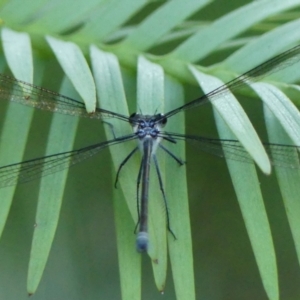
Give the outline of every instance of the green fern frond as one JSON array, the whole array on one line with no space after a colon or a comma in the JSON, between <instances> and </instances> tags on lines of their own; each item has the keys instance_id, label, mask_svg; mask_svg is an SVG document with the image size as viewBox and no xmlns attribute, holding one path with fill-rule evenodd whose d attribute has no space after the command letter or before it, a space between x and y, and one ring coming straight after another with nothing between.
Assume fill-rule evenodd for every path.
<instances>
[{"instance_id":1,"label":"green fern frond","mask_svg":"<svg viewBox=\"0 0 300 300\"><path fill-rule=\"evenodd\" d=\"M223 14L213 12L219 1L198 0L146 1L142 0L30 1L10 0L0 4L0 16L3 25L1 36L2 42L1 71L5 73L8 67L15 78L27 82L49 87L44 78L49 79L60 93L84 101L88 112L92 112L96 105L106 109L127 115L135 111L151 114L157 111L166 112L184 103L183 89L192 89L198 85L206 92L252 68L296 44L300 39L298 14L300 5L298 1L261 0L251 2L230 11L221 0ZM161 197L156 176L151 177L150 231L151 245L148 254L151 260L156 286L162 293L166 286L168 254L171 265L176 299L196 299L195 293L199 288L199 279L194 279L193 261L186 172L185 168L179 168L161 156L160 160L163 180L169 202L172 228L177 238L176 242L166 229L166 215L162 208ZM264 288L269 299L279 299L277 266L273 241L255 165L226 161L239 203ZM135 180L140 161L135 156L121 173L120 189L114 192L114 202L121 284L122 299L141 299L141 261L146 258L135 252L133 230L137 217L135 198ZM300 79L299 63L266 78L273 85L257 83L250 89L236 92L244 96L262 99L267 130L272 142L300 144L299 129L300 119L299 114L287 96L299 96L299 87L292 84ZM35 225L29 264L27 288L29 294L39 293L38 287L43 275L59 222L63 198L74 197L67 187L67 170L41 179ZM29 150L32 129L41 126L35 119L34 109L9 103L1 104L5 113L1 112L0 166L21 161ZM230 95L232 106L216 101L213 106L219 137L239 139L258 165L267 174L269 170L269 163L254 129L242 107ZM290 226L298 257L300 257L298 186L299 170L284 170L277 168L276 172L286 208ZM55 114L49 124L48 140L41 143L47 155L74 149L79 119ZM15 187L8 187L0 190L0 233L6 224L14 195L19 195ZM110 151L115 172L134 144L129 144L112 147ZM185 116L181 115L169 120L169 131L184 132ZM123 126L114 120L109 120L118 136L130 132L130 126ZM180 144L175 150L178 157L185 158L185 146ZM88 276L89 270L83 276L77 267L75 274L86 284L82 277ZM112 134L110 127L103 124L108 139ZM100 176L111 179L101 167ZM72 299L83 299L81 290ZM94 299L93 290L84 299ZM271 103L281 103L281 110ZM25 288L15 293L21 296ZM103 198L110 194L103 191ZM201 120L193 120L201 126ZM93 287L98 295L97 284ZM56 72L54 76L51 72L52 67ZM288 95L280 93L279 88Z\"/></svg>"}]
</instances>

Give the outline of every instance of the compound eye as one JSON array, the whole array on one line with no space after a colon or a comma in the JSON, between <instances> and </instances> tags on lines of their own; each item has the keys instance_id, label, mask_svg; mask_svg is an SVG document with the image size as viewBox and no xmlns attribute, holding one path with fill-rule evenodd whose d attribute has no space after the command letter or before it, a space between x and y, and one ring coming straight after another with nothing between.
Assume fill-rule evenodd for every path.
<instances>
[{"instance_id":1,"label":"compound eye","mask_svg":"<svg viewBox=\"0 0 300 300\"><path fill-rule=\"evenodd\" d=\"M138 118L136 117L138 116L136 112L134 113L132 113L129 118L130 125L131 124L132 124L136 123Z\"/></svg>"},{"instance_id":2,"label":"compound eye","mask_svg":"<svg viewBox=\"0 0 300 300\"><path fill-rule=\"evenodd\" d=\"M167 119L166 117L165 119L163 114L159 114L160 119L161 117L160 122L163 126L164 125L167 123Z\"/></svg>"}]
</instances>

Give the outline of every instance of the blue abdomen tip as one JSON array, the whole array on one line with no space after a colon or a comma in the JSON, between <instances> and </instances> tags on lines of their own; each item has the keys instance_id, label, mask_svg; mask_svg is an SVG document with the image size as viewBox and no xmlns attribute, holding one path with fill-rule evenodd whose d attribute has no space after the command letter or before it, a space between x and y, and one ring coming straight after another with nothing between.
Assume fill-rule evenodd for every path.
<instances>
[{"instance_id":1,"label":"blue abdomen tip","mask_svg":"<svg viewBox=\"0 0 300 300\"><path fill-rule=\"evenodd\" d=\"M148 233L146 232L139 232L136 239L136 247L138 252L146 252L148 249L149 240Z\"/></svg>"}]
</instances>

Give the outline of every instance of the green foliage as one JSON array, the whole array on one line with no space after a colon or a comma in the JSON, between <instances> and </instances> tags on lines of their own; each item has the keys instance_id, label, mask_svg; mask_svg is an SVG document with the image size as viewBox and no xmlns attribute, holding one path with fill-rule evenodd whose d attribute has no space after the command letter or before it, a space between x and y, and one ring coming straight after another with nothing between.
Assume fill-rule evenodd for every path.
<instances>
[{"instance_id":1,"label":"green foliage","mask_svg":"<svg viewBox=\"0 0 300 300\"><path fill-rule=\"evenodd\" d=\"M8 67L15 78L27 82L50 87L69 97L83 100L88 112L92 112L97 104L102 108L127 115L136 110L150 115L155 111L166 112L184 104L183 89L192 90L199 85L206 93L222 84L296 44L300 38L298 14L299 1L264 0L251 2L236 8L225 7L224 1L174 0L168 2L136 0L44 1L28 1L12 0L0 3L0 17L2 21L2 42L1 69L6 73ZM222 282L209 282L214 291L202 292L199 277L195 281L188 199L186 169L177 167L172 160L159 157L170 211L171 226L176 235L177 241L166 231L166 213L162 207L161 195L155 174L151 177L150 228L151 246L146 257L135 252L133 230L137 217L135 198L136 175L139 167L139 157L132 158L121 173L120 188L112 193L113 179L120 163L135 145L130 142L112 147L110 153L114 170L112 175L105 170L105 157L98 173L90 172L79 180L89 182L94 180L101 185L99 178L109 186L100 191L102 201L114 199L115 218L122 299L147 299L147 293L141 293L142 260L150 259L157 289L163 293L166 287L168 259L172 270L174 291L169 291L170 299L225 299ZM67 179L68 169L41 179L39 191L32 194L24 187L27 198L38 198L37 212L33 218L34 206L29 204L31 220L23 216L12 202L14 196L17 200L21 193L15 186L0 189L0 230L3 234L3 244L18 248L17 234L11 241L5 237L4 225L14 223L14 218L20 218L22 224L35 224L32 244L26 248L30 253L26 291L39 299L82 299L107 298L105 288L98 287L99 278L89 280L97 253L82 248L89 229L93 236L92 243L96 243L97 226L85 227L85 223L93 222L93 216L83 217L83 230L75 233L73 241L69 242L79 253L61 253L54 250L56 230L64 232L62 240L66 240L66 228L82 218L79 207L85 210L85 202L97 205L98 199L88 202L94 195L86 188L83 201L76 202L76 181ZM33 158L35 153L29 149L42 147L39 153L51 154L70 150L77 146L76 127L80 133L79 118L56 114L51 118L43 114L39 121L33 108L19 106L14 103L1 103L0 166L20 161L28 157ZM259 171L254 165L227 160L227 165L253 251L265 292L258 294L273 300L279 299L278 275L275 250L260 185ZM300 115L293 103L299 95L299 87L293 84L300 79L298 54L293 64L267 78L271 84L256 83L238 93L251 98L250 102L258 98L262 100L264 119L271 142L300 145ZM264 173L270 173L270 163L258 136L246 113L232 93L222 101L213 101L213 111L219 136L228 139L238 139ZM298 199L300 174L299 169L275 168L297 254L299 261L300 253L299 217L300 208ZM59 291L60 281L51 286L56 269L47 266L52 262L50 251L68 259L74 270ZM168 122L168 131L185 132L184 123L203 125L199 116L185 122L185 115L181 114ZM15 289L16 281L7 289L0 290L4 299L25 299L25 286ZM58 227L60 216L65 216L63 200L77 203L74 219ZM118 136L130 133L130 126L109 119ZM232 292L230 299L258 299L253 292L244 291L240 294ZM107 256L101 266L111 259L107 241L113 236L105 236L101 246ZM108 278L113 286L108 298L117 297L117 279ZM181 158L185 158L185 145L175 145L174 152ZM112 136L111 127L104 123L104 129L108 140ZM83 255L90 256L90 268L84 267ZM105 218L106 211L91 209L101 218ZM88 129L81 135L88 140L93 130ZM44 128L42 142L39 138L40 128ZM202 277L219 278L202 272ZM199 191L201 183L198 175L196 184ZM216 190L217 183L213 182L209 187ZM3 257L9 256L9 251L3 250ZM34 142L30 139L34 134L38 135ZM294 165L299 164L296 152ZM198 224L191 232L198 232ZM251 282L245 289L252 289ZM294 9L295 14L285 12ZM78 281L82 286L77 289ZM191 199L195 192L190 192Z\"/></svg>"}]
</instances>

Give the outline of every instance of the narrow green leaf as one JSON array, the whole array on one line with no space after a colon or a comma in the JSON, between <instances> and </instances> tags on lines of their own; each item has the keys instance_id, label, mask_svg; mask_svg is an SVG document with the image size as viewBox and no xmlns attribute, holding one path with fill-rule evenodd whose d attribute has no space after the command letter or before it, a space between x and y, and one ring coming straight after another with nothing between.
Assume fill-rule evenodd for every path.
<instances>
[{"instance_id":1,"label":"narrow green leaf","mask_svg":"<svg viewBox=\"0 0 300 300\"><path fill-rule=\"evenodd\" d=\"M132 240L126 238L128 234L124 232L126 228L132 228L132 232L134 228L134 224L137 220L136 201L136 183L135 176L139 167L136 154L127 163L121 171L118 186L121 187L122 195L120 194L120 190L116 191L117 195L115 200L116 218L120 213L120 208L124 205L116 202L125 200L134 222L130 219L126 218L126 215L116 222L117 230L118 252L120 271L122 294L124 300L135 299L140 299L141 289L141 256L136 252L135 245ZM94 73L100 107L128 116L129 114L123 87L121 73L118 61L114 55L104 52L91 45L90 53L93 70ZM137 144L134 141L115 145L109 148L111 154L115 172L117 171L121 163ZM113 126L113 130L117 137L133 132L128 123L124 124L121 120L117 120L113 118L107 121ZM111 129L108 123L104 126L108 140L113 138Z\"/></svg>"},{"instance_id":2,"label":"narrow green leaf","mask_svg":"<svg viewBox=\"0 0 300 300\"><path fill-rule=\"evenodd\" d=\"M280 189L284 203L289 223L294 241L298 258L300 264L300 221L299 217L300 213L300 201L299 203L300 187L299 183L300 181L300 169L299 158L297 149L294 150L294 155L289 157L292 163L292 156L293 158L293 164L296 168L287 168L275 167L276 174L277 176ZM293 144L293 142L278 121L277 116L269 109L267 103L264 107L264 112L267 129L270 140L275 143L285 144L289 145Z\"/></svg>"},{"instance_id":3,"label":"narrow green leaf","mask_svg":"<svg viewBox=\"0 0 300 300\"><path fill-rule=\"evenodd\" d=\"M1 132L0 155L0 166L6 165L12 163L21 161L23 156L33 114L33 108L25 107L13 103L9 103L6 111L5 118ZM6 28L2 30L2 36L3 48L12 71L14 75L20 79L25 80L32 81L32 61L30 41L27 34L20 34ZM2 234L13 198L16 186L0 189L0 236ZM9 101L9 97L6 99L2 99L2 101ZM24 52L20 51L24 47ZM20 55L13 55L18 53Z\"/></svg>"},{"instance_id":4,"label":"narrow green leaf","mask_svg":"<svg viewBox=\"0 0 300 300\"><path fill-rule=\"evenodd\" d=\"M241 74L262 63L290 47L295 43L299 41L300 37L299 27L300 25L300 21L298 19L280 26L271 31L267 32L256 39L252 42L247 44L243 47L236 51L230 56L220 64L225 68L228 68L236 72ZM279 35L282 39L277 39Z\"/></svg>"},{"instance_id":5,"label":"narrow green leaf","mask_svg":"<svg viewBox=\"0 0 300 300\"><path fill-rule=\"evenodd\" d=\"M199 1L191 0L184 1L180 0L173 0L166 3L160 7L151 14L132 32L124 42L124 43L129 45L140 50L145 50L149 48L159 41L160 38L162 37L177 25L182 23L182 21L210 2L210 0L203 0Z\"/></svg>"},{"instance_id":6,"label":"narrow green leaf","mask_svg":"<svg viewBox=\"0 0 300 300\"><path fill-rule=\"evenodd\" d=\"M95 110L96 100L96 91L94 81L91 72L82 52L78 46L74 43L61 41L52 37L48 36L47 41L51 47L61 66L68 77L73 84L75 89L84 101L86 108L87 112L92 112Z\"/></svg>"},{"instance_id":7,"label":"narrow green leaf","mask_svg":"<svg viewBox=\"0 0 300 300\"><path fill-rule=\"evenodd\" d=\"M145 115L153 115L157 111L164 111L164 84L163 86L164 78L164 74L163 70L160 66L149 61L141 55L138 59L137 96L138 100L137 107L137 111L141 111Z\"/></svg>"},{"instance_id":8,"label":"narrow green leaf","mask_svg":"<svg viewBox=\"0 0 300 300\"><path fill-rule=\"evenodd\" d=\"M145 0L114 0L110 1L103 1L103 5L98 8L94 13L90 20L86 22L83 28L76 33L76 39L78 38L82 39L82 35L87 39L92 42L96 40L103 40L107 35L111 33L121 25L128 20L144 6L148 2Z\"/></svg>"},{"instance_id":9,"label":"narrow green leaf","mask_svg":"<svg viewBox=\"0 0 300 300\"><path fill-rule=\"evenodd\" d=\"M168 233L168 238L169 252L173 278L177 299L187 299L191 300L196 299L195 293L192 242L189 213L189 208L186 177L186 166L179 166L171 157L166 157L166 173L169 179L165 181L166 188L170 213L170 222L171 228L176 236L176 240ZM165 91L165 103L167 111L184 104L184 96L182 86L170 78L166 78ZM178 114L168 120L166 127L166 131L184 133L185 118L184 114ZM179 142L171 148L173 154L183 160L185 159L185 144ZM165 147L170 147L169 142Z\"/></svg>"},{"instance_id":10,"label":"narrow green leaf","mask_svg":"<svg viewBox=\"0 0 300 300\"><path fill-rule=\"evenodd\" d=\"M141 299L141 287L142 283L141 268L141 256L134 248L136 237L133 233L134 223L123 196L121 190L116 190L114 197L114 201L115 219L117 235L118 252L118 256L120 269L121 287L122 295L122 300L137 300Z\"/></svg>"},{"instance_id":11,"label":"narrow green leaf","mask_svg":"<svg viewBox=\"0 0 300 300\"><path fill-rule=\"evenodd\" d=\"M269 84L265 83L255 83L250 85L253 88L263 101L273 113L294 144L300 145L300 113L297 108L288 98L288 97L277 88Z\"/></svg>"},{"instance_id":12,"label":"narrow green leaf","mask_svg":"<svg viewBox=\"0 0 300 300\"><path fill-rule=\"evenodd\" d=\"M68 168L62 171L46 177L42 178L41 183L36 218L35 222L36 222L32 244L28 273L27 288L29 294L33 294L36 290L43 274L44 269L48 259L49 254L53 241L58 222L61 205L68 172ZM66 116L59 114L54 114L51 125L46 153L46 155L49 155L66 151L68 149L72 150L79 118ZM76 99L78 97L69 81L65 80L60 93L68 95Z\"/></svg>"},{"instance_id":13,"label":"narrow green leaf","mask_svg":"<svg viewBox=\"0 0 300 300\"><path fill-rule=\"evenodd\" d=\"M56 1L51 0L51 6L46 10L41 13L39 18L34 19L27 28L29 31L33 30L37 32L43 31L51 28L51 33L59 33L71 29L74 27L79 25L86 20L87 16L93 12L104 1L102 0L76 1L72 0Z\"/></svg>"},{"instance_id":14,"label":"narrow green leaf","mask_svg":"<svg viewBox=\"0 0 300 300\"><path fill-rule=\"evenodd\" d=\"M264 173L269 174L271 170L270 162L265 150L259 138L245 112L239 103L236 99L233 94L232 95L228 89L228 94L221 99L211 102L213 106L220 114L234 135L236 139L238 139ZM212 91L214 86L218 87L224 84L218 79L200 72L196 68L192 66L189 68L202 88L204 84L211 87L210 91L206 86L205 92Z\"/></svg>"},{"instance_id":15,"label":"narrow green leaf","mask_svg":"<svg viewBox=\"0 0 300 300\"><path fill-rule=\"evenodd\" d=\"M268 0L263 0L261 1L255 1L241 7L227 14L215 21L215 22L205 29L200 31L185 41L171 53L172 55L182 60L193 62L197 61L204 57L224 42L241 33L256 23L271 15L300 5L298 0L286 0L288 1L274 0L271 2Z\"/></svg>"},{"instance_id":16,"label":"narrow green leaf","mask_svg":"<svg viewBox=\"0 0 300 300\"><path fill-rule=\"evenodd\" d=\"M267 215L260 189L260 184L254 165L248 164L244 164L234 161L227 160L227 163L231 177L237 197L253 250L259 270L263 285L270 300L279 300L279 295L278 278L275 251ZM230 136L228 128L220 117L216 117L218 130L220 138L234 138L234 135ZM214 108L215 116L217 115L216 111Z\"/></svg>"},{"instance_id":17,"label":"narrow green leaf","mask_svg":"<svg viewBox=\"0 0 300 300\"><path fill-rule=\"evenodd\" d=\"M33 64L31 44L29 35L26 33L20 33L12 30L8 28L3 28L1 32L2 44L6 60L14 76L18 79L29 83L33 83Z\"/></svg>"},{"instance_id":18,"label":"narrow green leaf","mask_svg":"<svg viewBox=\"0 0 300 300\"><path fill-rule=\"evenodd\" d=\"M260 189L260 184L253 164L239 162L231 160L226 160L231 177L247 230L262 280L265 289L268 295L269 299L275 300L279 299L278 282L278 278L275 253L272 238L271 232L263 200ZM212 102L219 135L221 139L235 139L235 133L233 134L234 127L228 125L229 112L224 122L225 114L220 114L219 105L215 104L221 100ZM199 82L204 92L206 93L220 86L220 80L206 76L201 76L201 82ZM251 131L245 132L246 135ZM229 101L232 101L231 96Z\"/></svg>"},{"instance_id":19,"label":"narrow green leaf","mask_svg":"<svg viewBox=\"0 0 300 300\"><path fill-rule=\"evenodd\" d=\"M7 164L16 163L22 161L24 151L25 151L26 144L31 122L33 114L33 109L29 107L25 107L14 103L9 103L8 107L6 111L5 118L1 131L0 156L0 166L9 165ZM13 186L0 189L0 235L1 235L5 225L10 207L13 199L14 193L16 186Z\"/></svg>"},{"instance_id":20,"label":"narrow green leaf","mask_svg":"<svg viewBox=\"0 0 300 300\"><path fill-rule=\"evenodd\" d=\"M293 83L299 81L300 77L300 71L299 73L300 65L300 59L299 61L285 68L283 68L277 72L270 75L269 79L273 81L271 82L276 82Z\"/></svg>"},{"instance_id":21,"label":"narrow green leaf","mask_svg":"<svg viewBox=\"0 0 300 300\"><path fill-rule=\"evenodd\" d=\"M152 264L156 285L159 291L164 291L167 268L167 243L166 220L165 210L162 208L164 204L162 194L158 182L158 176L156 172L154 164L152 159L151 165L149 197L149 248L148 253L152 260ZM164 75L162 67L152 63L140 56L138 60L137 105L137 111L139 111L145 115L152 115L157 111L164 112ZM160 171L163 183L165 181L165 158L159 155L157 156Z\"/></svg>"}]
</instances>

